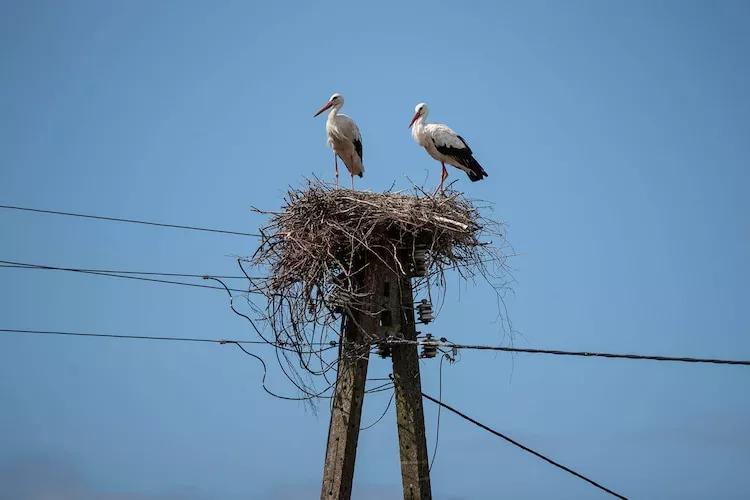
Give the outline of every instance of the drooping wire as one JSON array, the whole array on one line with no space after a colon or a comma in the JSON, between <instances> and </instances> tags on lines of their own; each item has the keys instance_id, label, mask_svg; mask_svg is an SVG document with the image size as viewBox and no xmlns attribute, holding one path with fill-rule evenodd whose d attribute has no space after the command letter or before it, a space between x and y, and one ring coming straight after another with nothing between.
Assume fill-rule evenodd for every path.
<instances>
[{"instance_id":1,"label":"drooping wire","mask_svg":"<svg viewBox=\"0 0 750 500\"><path fill-rule=\"evenodd\" d=\"M113 270L109 269L90 269L74 268L75 271L87 273L96 273L113 274L172 277L202 278L207 274L174 273L147 271ZM0 268L40 270L72 270L72 268L58 268L22 263L9 263L9 261L1 261ZM221 279L245 279L245 276L231 275L211 275ZM261 278L248 278L249 279L263 279Z\"/></svg>"},{"instance_id":2,"label":"drooping wire","mask_svg":"<svg viewBox=\"0 0 750 500\"><path fill-rule=\"evenodd\" d=\"M476 350L482 350L525 353L532 354L543 354L567 356L592 357L619 359L664 361L694 363L702 363L728 365L739 365L750 366L750 360L732 360L709 358L678 357L654 355L632 354L622 354L584 351L571 351L547 349L538 349L498 346L458 344L442 342L437 347L448 347L457 349ZM403 344L412 344L421 345L421 341L397 339L388 342L394 345Z\"/></svg>"},{"instance_id":3,"label":"drooping wire","mask_svg":"<svg viewBox=\"0 0 750 500\"><path fill-rule=\"evenodd\" d=\"M436 435L434 449L432 457L430 463L429 468L430 473L434 464L438 448L439 437L440 433L440 421L442 405L438 405L438 408L436 422ZM447 356L445 353L441 357L439 367L439 391L438 400L442 402L442 385L443 363Z\"/></svg>"},{"instance_id":4,"label":"drooping wire","mask_svg":"<svg viewBox=\"0 0 750 500\"><path fill-rule=\"evenodd\" d=\"M267 366L262 358L248 351L240 344L236 342L228 342L236 345L246 354L254 358L260 362L263 368L262 387L266 393L274 397L285 400L294 401L308 401L314 398L320 397L332 388L331 386L316 394L310 394L303 389L303 392L309 395L302 397L291 397L279 395L271 391L266 387L265 382L267 374Z\"/></svg>"},{"instance_id":5,"label":"drooping wire","mask_svg":"<svg viewBox=\"0 0 750 500\"><path fill-rule=\"evenodd\" d=\"M387 391L394 387L393 385L394 384L389 382L378 386L374 388L366 390L365 392L369 393L373 393Z\"/></svg>"},{"instance_id":6,"label":"drooping wire","mask_svg":"<svg viewBox=\"0 0 750 500\"><path fill-rule=\"evenodd\" d=\"M433 398L422 392L423 397L440 406L456 414L464 419L518 447L567 472L620 499L627 500L627 498L611 490L573 470L527 447L507 436L483 424L445 403Z\"/></svg>"},{"instance_id":7,"label":"drooping wire","mask_svg":"<svg viewBox=\"0 0 750 500\"><path fill-rule=\"evenodd\" d=\"M67 332L63 331L17 329L0 329L1 333L41 334L69 336L110 338L121 339L150 340L188 342L226 344L233 344L240 348L244 353L260 361L263 369L262 386L265 392L274 397L281 399L295 401L309 400L315 397L320 397L332 387L329 387L319 393L297 398L277 394L270 390L266 385L267 367L264 361L258 356L246 350L242 345L255 344L269 344L265 341L237 340L214 339L179 337L154 336L140 335L122 335L98 333ZM338 347L329 343L321 352ZM273 347L284 348L277 345Z\"/></svg>"},{"instance_id":8,"label":"drooping wire","mask_svg":"<svg viewBox=\"0 0 750 500\"><path fill-rule=\"evenodd\" d=\"M122 339L147 340L173 341L186 342L211 343L225 344L226 343L251 344L267 344L263 341L239 340L208 339L204 338L174 337L160 336L136 335L127 335L96 333L90 333L63 331L45 330L17 329L8 329L2 328L0 332L7 333L32 334L68 336L91 337Z\"/></svg>"},{"instance_id":9,"label":"drooping wire","mask_svg":"<svg viewBox=\"0 0 750 500\"><path fill-rule=\"evenodd\" d=\"M11 267L21 269L33 269L61 271L117 278L176 285L199 288L215 289L220 290L224 288L209 285L151 278L106 272L87 270L72 268L67 268L34 264L27 264L8 261L0 261L0 264L5 264ZM258 290L244 290L232 288L229 290L241 293L256 293ZM200 277L205 278L205 275Z\"/></svg>"},{"instance_id":10,"label":"drooping wire","mask_svg":"<svg viewBox=\"0 0 750 500\"><path fill-rule=\"evenodd\" d=\"M261 236L257 234L201 227L153 222L140 220L119 218L67 212L40 209L16 206L0 205L0 209L5 209L57 215L120 222L162 227L217 233L255 237Z\"/></svg>"},{"instance_id":11,"label":"drooping wire","mask_svg":"<svg viewBox=\"0 0 750 500\"><path fill-rule=\"evenodd\" d=\"M287 378L298 390L308 396L294 400L300 401L305 400L309 401L322 395L333 387L332 383L324 390L317 394L312 393L302 386L287 373L280 361L279 357L279 350L287 351L298 352L296 349L292 349L280 346L278 342L272 342L265 337L255 323L250 317L236 309L233 304L234 297L230 290L222 280L209 276L204 279L214 280L221 284L228 294L230 299L229 301L230 309L237 315L247 320L259 337L269 344L277 347L276 354L279 365L282 371ZM264 376L263 380L265 380L266 364L262 362L264 370ZM332 363L337 364L338 360ZM258 359L259 357L252 355ZM328 349L323 349L322 352ZM248 352L246 354L252 354ZM240 348L242 347L238 344Z\"/></svg>"},{"instance_id":12,"label":"drooping wire","mask_svg":"<svg viewBox=\"0 0 750 500\"><path fill-rule=\"evenodd\" d=\"M373 423L368 425L364 427L361 427L360 430L361 431L367 430L371 428L381 421L385 416L390 408L395 396L395 390L391 395L385 409L378 419L373 422Z\"/></svg>"}]
</instances>

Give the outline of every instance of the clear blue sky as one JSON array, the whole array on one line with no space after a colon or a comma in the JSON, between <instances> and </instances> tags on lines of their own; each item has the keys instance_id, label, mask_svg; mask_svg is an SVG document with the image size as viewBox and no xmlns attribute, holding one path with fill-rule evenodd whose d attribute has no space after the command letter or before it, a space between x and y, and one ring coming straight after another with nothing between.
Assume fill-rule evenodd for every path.
<instances>
[{"instance_id":1,"label":"clear blue sky","mask_svg":"<svg viewBox=\"0 0 750 500\"><path fill-rule=\"evenodd\" d=\"M374 190L407 186L406 177L438 183L440 166L413 142L407 127L417 102L428 102L433 120L449 124L466 138L490 177L475 184L453 168L450 179L471 196L492 201L519 256L511 260L517 281L507 303L519 346L749 359L750 151L750 6L744 1L376 2L115 2L3 1L0 17L0 203L254 232L264 221L249 206L277 209L286 188L314 174L333 179L332 156L324 141L325 117L311 117L333 92L341 92L363 135L366 172L356 187ZM315 498L319 493L328 424L327 409L314 417L300 404L273 399L260 389L258 364L230 346L0 335L0 499L35 499L45 487L65 500L268 499ZM464 352L462 362L444 369L443 400L631 498L746 498L750 484L750 368ZM224 292L40 271L0 270L0 327L252 339L246 324L230 313ZM236 274L232 254L250 255L256 241L246 238L2 211L0 259L55 265L195 273ZM451 415L442 413L439 453L432 474L434 499L599 499L605 494ZM428 331L462 343L506 344L489 289L451 280L446 307ZM395 417L392 413L361 436L355 480L357 498L401 498ZM387 392L367 398L362 423L371 423L384 410ZM437 394L437 361L423 364L424 391ZM280 393L295 394L274 364L268 384ZM429 449L434 445L436 407L425 401ZM374 358L371 370L387 374L387 362Z\"/></svg>"}]
</instances>

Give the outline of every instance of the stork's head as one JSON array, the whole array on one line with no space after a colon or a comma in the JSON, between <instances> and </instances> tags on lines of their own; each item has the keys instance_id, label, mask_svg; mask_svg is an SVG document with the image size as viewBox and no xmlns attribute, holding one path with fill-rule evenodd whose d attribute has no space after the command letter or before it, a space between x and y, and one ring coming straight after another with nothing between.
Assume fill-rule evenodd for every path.
<instances>
[{"instance_id":1,"label":"stork's head","mask_svg":"<svg viewBox=\"0 0 750 500\"><path fill-rule=\"evenodd\" d=\"M315 113L314 117L316 117L323 112L329 108L334 107L341 108L344 103L344 99L342 95L338 93L334 93L326 104L319 110Z\"/></svg>"},{"instance_id":2,"label":"stork's head","mask_svg":"<svg viewBox=\"0 0 750 500\"><path fill-rule=\"evenodd\" d=\"M408 128L411 128L412 126L420 117L424 118L429 114L429 109L426 103L419 103L415 108L415 113L410 123Z\"/></svg>"}]
</instances>

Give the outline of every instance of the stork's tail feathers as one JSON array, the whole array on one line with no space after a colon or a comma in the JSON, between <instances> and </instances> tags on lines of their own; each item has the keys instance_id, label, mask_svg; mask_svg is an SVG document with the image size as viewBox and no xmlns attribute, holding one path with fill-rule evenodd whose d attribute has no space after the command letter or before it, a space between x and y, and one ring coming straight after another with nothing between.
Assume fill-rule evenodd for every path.
<instances>
[{"instance_id":1,"label":"stork's tail feathers","mask_svg":"<svg viewBox=\"0 0 750 500\"><path fill-rule=\"evenodd\" d=\"M468 160L466 166L471 170L466 172L469 178L472 182L479 181L488 176L487 172L483 168L472 155Z\"/></svg>"}]
</instances>

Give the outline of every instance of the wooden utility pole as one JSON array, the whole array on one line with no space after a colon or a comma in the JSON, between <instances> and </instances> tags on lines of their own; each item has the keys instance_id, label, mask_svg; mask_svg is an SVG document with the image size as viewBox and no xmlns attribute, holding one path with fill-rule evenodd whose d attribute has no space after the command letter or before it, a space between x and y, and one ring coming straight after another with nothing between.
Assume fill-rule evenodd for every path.
<instances>
[{"instance_id":1,"label":"wooden utility pole","mask_svg":"<svg viewBox=\"0 0 750 500\"><path fill-rule=\"evenodd\" d=\"M329 430L321 500L350 500L369 355L369 344L390 335L409 340L416 340L413 293L411 286L411 277L398 272L399 267L388 254L371 255L361 271L361 292L371 294L369 313L356 311L345 319L345 328L339 358L337 381ZM391 346L404 499L431 500L431 495L417 346L404 344ZM409 269L405 255L400 257L401 269Z\"/></svg>"},{"instance_id":2,"label":"wooden utility pole","mask_svg":"<svg viewBox=\"0 0 750 500\"><path fill-rule=\"evenodd\" d=\"M392 347L393 373L401 465L404 499L415 500L431 500L431 489L422 398L419 358L416 344L401 344ZM410 276L391 275L387 278L395 278L392 310L398 311L398 326L404 340L417 341L414 312L414 302ZM406 265L406 259L401 258L402 263Z\"/></svg>"},{"instance_id":3,"label":"wooden utility pole","mask_svg":"<svg viewBox=\"0 0 750 500\"><path fill-rule=\"evenodd\" d=\"M362 407L365 393L366 377L370 350L368 345L378 333L380 317L375 315L377 300L370 301L371 314L355 310L350 317L345 317L345 330L341 339L337 377L330 423L321 495L321 500L349 500L351 496L357 445L360 428ZM359 291L372 293L377 297L383 288L383 281L387 268L379 259L371 258L364 264L357 281L361 284Z\"/></svg>"}]
</instances>

